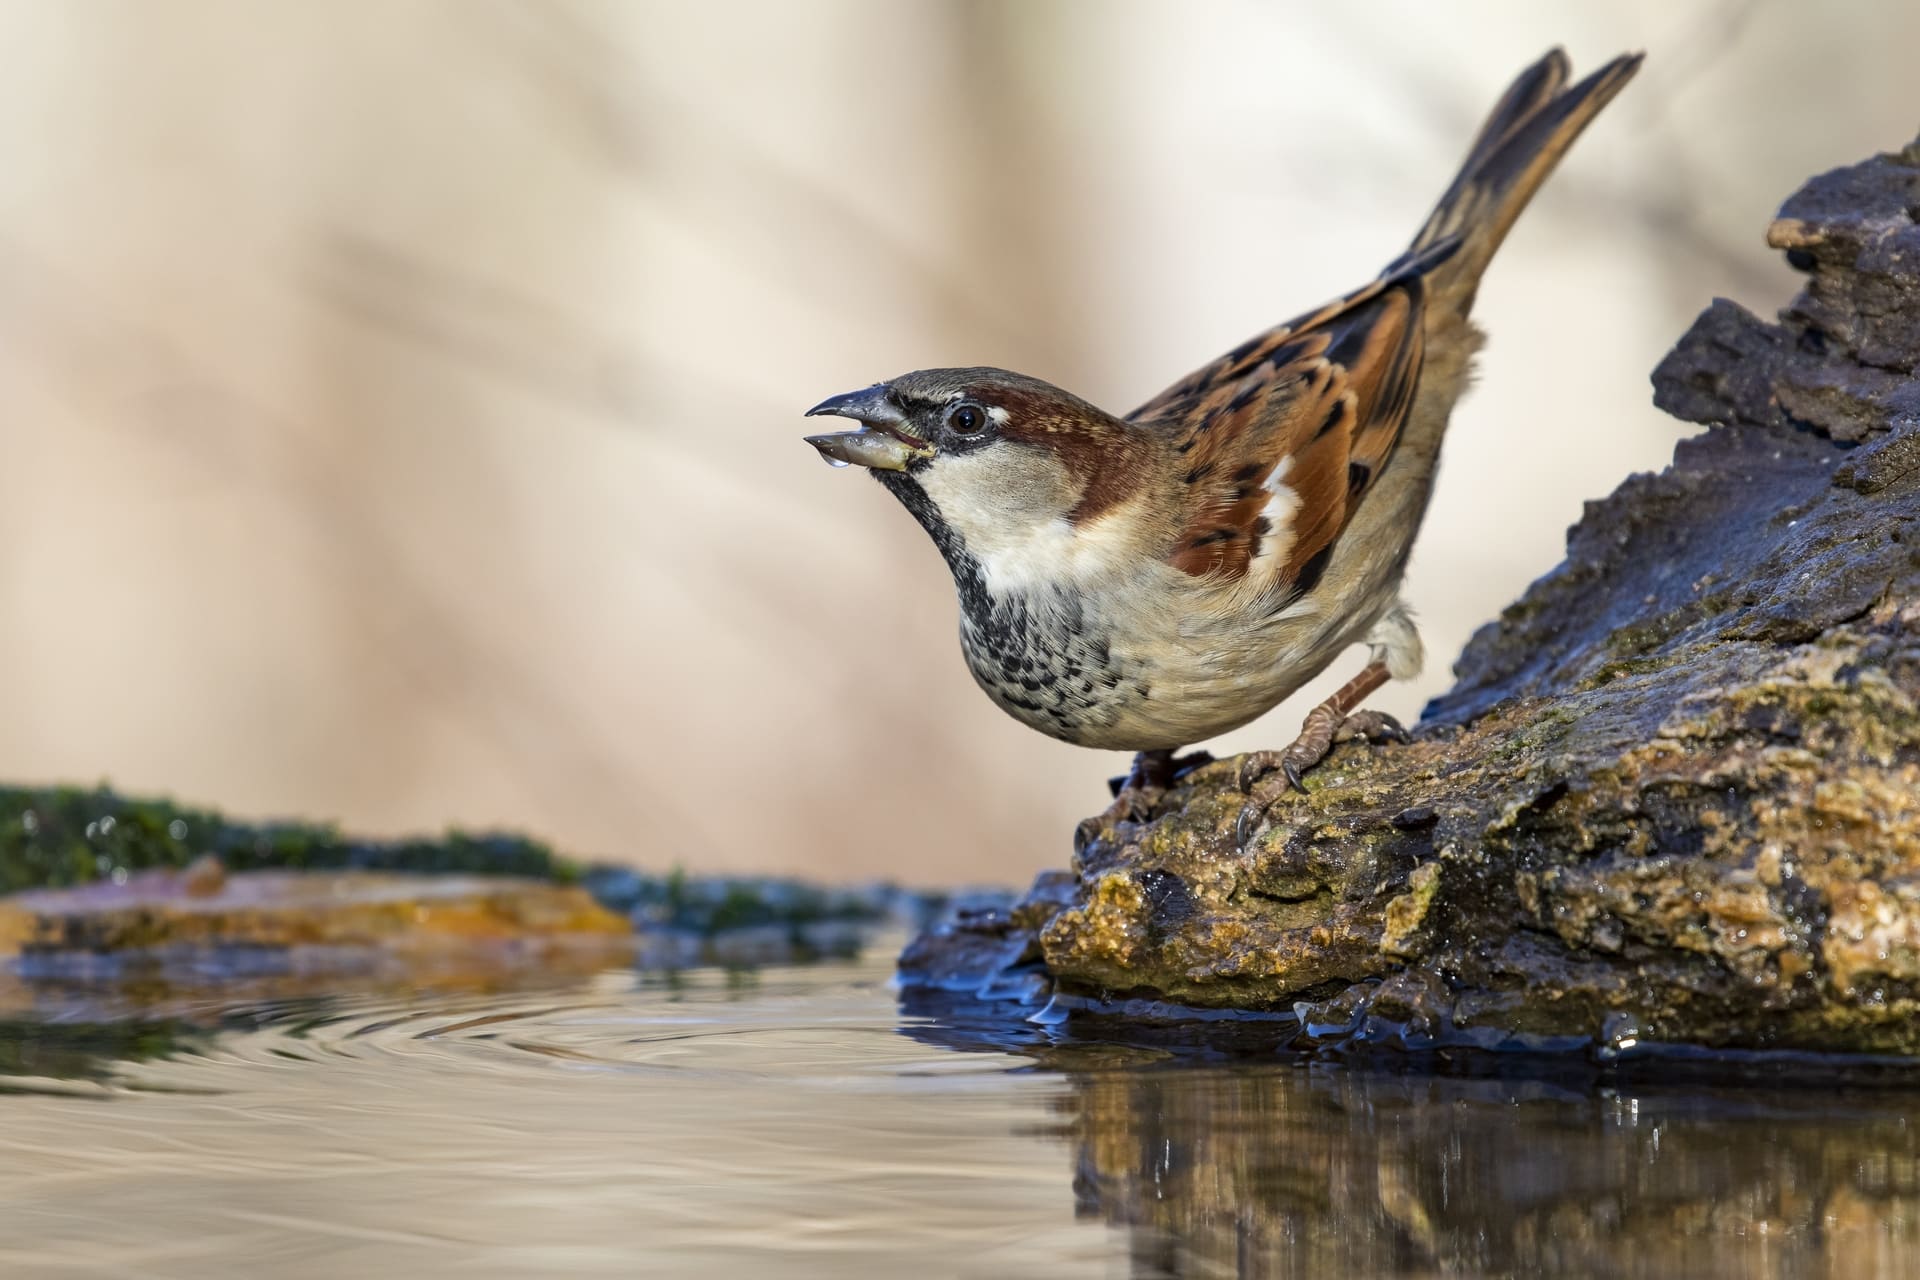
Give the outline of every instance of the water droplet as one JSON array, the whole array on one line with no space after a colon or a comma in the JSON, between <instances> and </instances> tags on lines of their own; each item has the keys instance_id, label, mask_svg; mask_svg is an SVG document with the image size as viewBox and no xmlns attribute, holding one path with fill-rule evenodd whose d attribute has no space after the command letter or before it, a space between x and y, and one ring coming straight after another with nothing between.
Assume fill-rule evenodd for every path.
<instances>
[{"instance_id":1,"label":"water droplet","mask_svg":"<svg viewBox=\"0 0 1920 1280\"><path fill-rule=\"evenodd\" d=\"M123 885L129 880L129 869L123 866L116 866L111 873L111 879L114 884L119 885Z\"/></svg>"},{"instance_id":2,"label":"water droplet","mask_svg":"<svg viewBox=\"0 0 1920 1280\"><path fill-rule=\"evenodd\" d=\"M188 833L188 828L184 820L176 818L168 824L168 835L176 841L185 839Z\"/></svg>"},{"instance_id":3,"label":"water droplet","mask_svg":"<svg viewBox=\"0 0 1920 1280\"><path fill-rule=\"evenodd\" d=\"M1642 1031L1637 1018L1629 1013L1617 1011L1608 1015L1602 1025L1600 1038L1601 1042L1595 1049L1596 1057L1603 1061L1609 1061L1618 1056L1630 1053L1642 1042Z\"/></svg>"}]
</instances>

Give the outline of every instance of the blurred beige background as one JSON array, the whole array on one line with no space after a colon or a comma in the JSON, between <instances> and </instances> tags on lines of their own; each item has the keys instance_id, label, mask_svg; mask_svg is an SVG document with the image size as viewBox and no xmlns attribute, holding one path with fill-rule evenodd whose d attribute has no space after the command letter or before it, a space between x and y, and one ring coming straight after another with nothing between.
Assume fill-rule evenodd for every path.
<instances>
[{"instance_id":1,"label":"blurred beige background","mask_svg":"<svg viewBox=\"0 0 1920 1280\"><path fill-rule=\"evenodd\" d=\"M1629 471L1662 464L1679 429L1648 406L1647 371L1714 293L1771 309L1793 286L1759 241L1773 207L1805 175L1907 140L1920 107L1911 72L1920 8L1856 6L1821 17L1789 3L1386 4L508 3L503 0L0 0L0 778L111 782L258 815L327 816L372 832L509 824L579 852L645 863L943 882L1017 879L1066 857L1072 821L1098 808L1123 758L1053 744L1008 721L973 688L957 654L951 586L925 537L876 485L818 464L798 413L819 398L927 364L997 363L1051 379L1121 411L1242 337L1368 277L1413 233L1497 91L1548 44L1565 42L1582 72L1623 47L1650 50L1646 72L1582 143L1510 242L1481 296L1492 349L1456 429L1410 586L1433 656L1426 678L1381 700L1409 717L1439 688L1465 635L1560 557L1564 526ZM1318 687L1215 749L1286 741Z\"/></svg>"}]
</instances>

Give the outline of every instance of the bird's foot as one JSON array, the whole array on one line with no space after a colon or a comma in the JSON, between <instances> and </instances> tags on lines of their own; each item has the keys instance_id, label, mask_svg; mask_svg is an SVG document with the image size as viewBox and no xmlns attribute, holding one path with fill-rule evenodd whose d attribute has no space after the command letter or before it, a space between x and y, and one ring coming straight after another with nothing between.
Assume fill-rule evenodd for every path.
<instances>
[{"instance_id":1,"label":"bird's foot","mask_svg":"<svg viewBox=\"0 0 1920 1280\"><path fill-rule=\"evenodd\" d=\"M1396 719L1385 712L1362 710L1343 717L1331 703L1319 705L1308 716L1297 739L1284 751L1258 751L1246 754L1241 763L1239 781L1242 792L1253 793L1266 776L1279 772L1293 789L1306 793L1305 775L1323 761L1335 743L1361 739L1372 743L1409 741L1408 734Z\"/></svg>"},{"instance_id":2,"label":"bird's foot","mask_svg":"<svg viewBox=\"0 0 1920 1280\"><path fill-rule=\"evenodd\" d=\"M1373 743L1405 743L1410 741L1410 735L1397 719L1388 713L1372 710L1361 710L1348 715L1334 734L1334 742L1345 742L1358 738Z\"/></svg>"},{"instance_id":3,"label":"bird's foot","mask_svg":"<svg viewBox=\"0 0 1920 1280\"><path fill-rule=\"evenodd\" d=\"M1389 674L1384 662L1376 660L1307 715L1298 738L1283 752L1259 751L1244 756L1240 772L1241 790L1252 793L1263 778L1277 771L1284 775L1290 787L1305 793L1304 775L1326 758L1334 743L1358 737L1373 741L1406 741L1406 732L1393 717L1381 712L1355 709L1359 702L1387 681Z\"/></svg>"},{"instance_id":4,"label":"bird's foot","mask_svg":"<svg viewBox=\"0 0 1920 1280\"><path fill-rule=\"evenodd\" d=\"M1339 710L1330 703L1318 706L1308 715L1296 740L1283 751L1264 750L1248 753L1242 760L1239 775L1240 790L1250 795L1260 795L1262 782L1274 773L1282 774L1287 785L1302 793L1306 791L1304 779L1306 773L1321 762L1329 752L1343 723Z\"/></svg>"},{"instance_id":5,"label":"bird's foot","mask_svg":"<svg viewBox=\"0 0 1920 1280\"><path fill-rule=\"evenodd\" d=\"M1304 775L1323 760L1344 723L1336 710L1322 704L1309 714L1296 741L1283 751L1266 750L1251 752L1242 758L1239 773L1240 790L1249 797L1236 822L1236 843L1243 849L1266 820L1268 812L1288 788L1305 794Z\"/></svg>"},{"instance_id":6,"label":"bird's foot","mask_svg":"<svg viewBox=\"0 0 1920 1280\"><path fill-rule=\"evenodd\" d=\"M1239 842L1243 847L1287 788L1306 793L1305 776L1325 759L1335 742L1360 738L1371 742L1407 741L1406 731L1393 717L1378 711L1353 711L1355 704L1387 680L1385 665L1375 662L1330 698L1310 711L1296 740L1286 750L1249 752L1242 760L1239 773L1240 788L1249 798L1237 824Z\"/></svg>"},{"instance_id":7,"label":"bird's foot","mask_svg":"<svg viewBox=\"0 0 1920 1280\"><path fill-rule=\"evenodd\" d=\"M1177 758L1171 749L1138 752L1128 773L1108 780L1113 802L1101 815L1083 820L1076 831L1075 852L1083 850L1101 831L1121 822L1140 822L1150 816L1154 804L1177 782L1196 769L1213 762L1214 757L1202 749Z\"/></svg>"}]
</instances>

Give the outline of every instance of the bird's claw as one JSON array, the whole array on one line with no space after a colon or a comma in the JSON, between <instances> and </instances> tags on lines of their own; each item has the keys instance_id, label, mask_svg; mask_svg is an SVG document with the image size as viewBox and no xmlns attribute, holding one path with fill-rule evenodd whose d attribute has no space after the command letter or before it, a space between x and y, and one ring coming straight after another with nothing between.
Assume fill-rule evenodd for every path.
<instances>
[{"instance_id":1,"label":"bird's claw","mask_svg":"<svg viewBox=\"0 0 1920 1280\"><path fill-rule=\"evenodd\" d=\"M1265 751L1251 754L1241 769L1242 791L1248 797L1235 823L1236 848L1245 849L1268 818L1270 811L1288 789L1305 794L1302 769L1284 753ZM1277 773L1281 777L1270 782L1264 780Z\"/></svg>"},{"instance_id":2,"label":"bird's claw","mask_svg":"<svg viewBox=\"0 0 1920 1280\"><path fill-rule=\"evenodd\" d=\"M1237 776L1238 787L1244 793L1251 793L1259 781L1281 765L1280 753L1268 750L1248 752L1241 760Z\"/></svg>"},{"instance_id":3,"label":"bird's claw","mask_svg":"<svg viewBox=\"0 0 1920 1280\"><path fill-rule=\"evenodd\" d=\"M1083 821L1075 831L1075 854L1083 852L1105 827L1125 822L1143 822L1151 816L1154 804L1176 782L1199 767L1212 762L1213 757L1202 749L1176 759L1169 749L1138 752L1127 774L1108 779L1112 803L1101 815Z\"/></svg>"},{"instance_id":4,"label":"bird's claw","mask_svg":"<svg viewBox=\"0 0 1920 1280\"><path fill-rule=\"evenodd\" d=\"M1251 794L1261 778L1275 771L1282 773L1291 789L1302 794L1309 792L1304 777L1325 759L1335 742L1343 742L1358 738L1373 742L1405 742L1410 740L1406 731L1394 717L1382 712L1363 710L1347 716L1336 725L1330 716L1317 709L1308 719L1299 737L1284 752L1262 751L1248 753L1242 760L1238 774L1241 792Z\"/></svg>"},{"instance_id":5,"label":"bird's claw","mask_svg":"<svg viewBox=\"0 0 1920 1280\"><path fill-rule=\"evenodd\" d=\"M1305 792L1304 776L1318 761L1318 757L1301 750L1301 744L1297 742L1284 752L1258 751L1249 753L1242 759L1238 776L1239 789L1244 793L1253 794L1262 779L1275 772L1280 772L1293 789Z\"/></svg>"},{"instance_id":6,"label":"bird's claw","mask_svg":"<svg viewBox=\"0 0 1920 1280\"><path fill-rule=\"evenodd\" d=\"M1257 801L1249 801L1242 808L1236 820L1235 829L1235 848L1245 850L1257 833L1267 814L1267 806Z\"/></svg>"},{"instance_id":7,"label":"bird's claw","mask_svg":"<svg viewBox=\"0 0 1920 1280\"><path fill-rule=\"evenodd\" d=\"M1321 704L1309 714L1297 739L1283 751L1254 751L1241 758L1237 779L1241 792L1250 798L1236 822L1236 840L1244 848L1282 792L1258 786L1263 778L1278 771L1284 778L1287 788L1302 795L1310 793L1304 778L1328 756L1335 742L1361 738L1373 742L1406 742L1409 736L1396 719L1383 712L1363 710L1337 719L1338 705Z\"/></svg>"},{"instance_id":8,"label":"bird's claw","mask_svg":"<svg viewBox=\"0 0 1920 1280\"><path fill-rule=\"evenodd\" d=\"M1364 709L1346 716L1333 738L1337 742L1345 742L1358 738L1375 743L1388 742L1403 744L1411 740L1409 733L1396 718L1386 712Z\"/></svg>"}]
</instances>

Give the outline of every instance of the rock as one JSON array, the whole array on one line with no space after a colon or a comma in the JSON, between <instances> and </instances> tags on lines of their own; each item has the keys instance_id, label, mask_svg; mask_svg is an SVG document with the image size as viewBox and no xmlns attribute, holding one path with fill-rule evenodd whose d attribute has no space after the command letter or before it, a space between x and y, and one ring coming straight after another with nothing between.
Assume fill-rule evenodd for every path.
<instances>
[{"instance_id":1,"label":"rock","mask_svg":"<svg viewBox=\"0 0 1920 1280\"><path fill-rule=\"evenodd\" d=\"M1036 951L1058 993L1080 1002L1175 1001L1193 1009L1297 1010L1341 1035L1397 1026L1409 1040L1538 1045L1676 1042L1725 1048L1920 1055L1920 380L1920 145L1814 179L1785 205L1769 236L1808 277L1804 292L1770 325L1725 301L1712 304L1654 374L1657 404L1709 429L1681 444L1665 472L1631 477L1571 530L1566 560L1472 639L1456 665L1457 685L1432 704L1409 745L1339 747L1297 796L1270 778L1250 805L1231 759L1194 771L1157 799L1146 819L1086 832L1065 894L1056 883L980 930L927 934L910 950L902 981L935 972L949 988L976 976L939 958L950 942L978 959Z\"/></svg>"},{"instance_id":2,"label":"rock","mask_svg":"<svg viewBox=\"0 0 1920 1280\"><path fill-rule=\"evenodd\" d=\"M215 896L222 892L226 883L226 867L215 855L207 854L196 859L181 873L180 886L189 896L204 897Z\"/></svg>"},{"instance_id":3,"label":"rock","mask_svg":"<svg viewBox=\"0 0 1920 1280\"><path fill-rule=\"evenodd\" d=\"M560 857L536 841L508 834L473 835L456 831L438 838L384 841L353 837L321 823L242 823L215 812L95 788L0 788L0 892L125 881L150 870L186 869L185 893L217 895L228 874L270 870L503 875L582 885L603 907L629 918L647 939L639 959L650 967L785 963L852 954L883 926L918 927L934 914L934 898L885 882L829 887L778 877L692 877L678 871L658 875L619 865L592 865Z\"/></svg>"},{"instance_id":4,"label":"rock","mask_svg":"<svg viewBox=\"0 0 1920 1280\"><path fill-rule=\"evenodd\" d=\"M921 932L900 956L899 969L903 981L916 987L946 990L976 991L1029 960L1038 960L1038 947L1031 928L1016 924L1011 915L1011 895L1000 895L999 900L974 899L956 904Z\"/></svg>"},{"instance_id":5,"label":"rock","mask_svg":"<svg viewBox=\"0 0 1920 1280\"><path fill-rule=\"evenodd\" d=\"M334 873L250 872L210 879L198 863L186 872L152 871L75 888L27 891L0 898L0 966L26 978L116 975L151 969L245 976L261 972L359 971L395 965L538 963L561 951L588 956L596 966L630 959L634 940L627 920L601 907L581 888L503 877L352 872Z\"/></svg>"}]
</instances>

